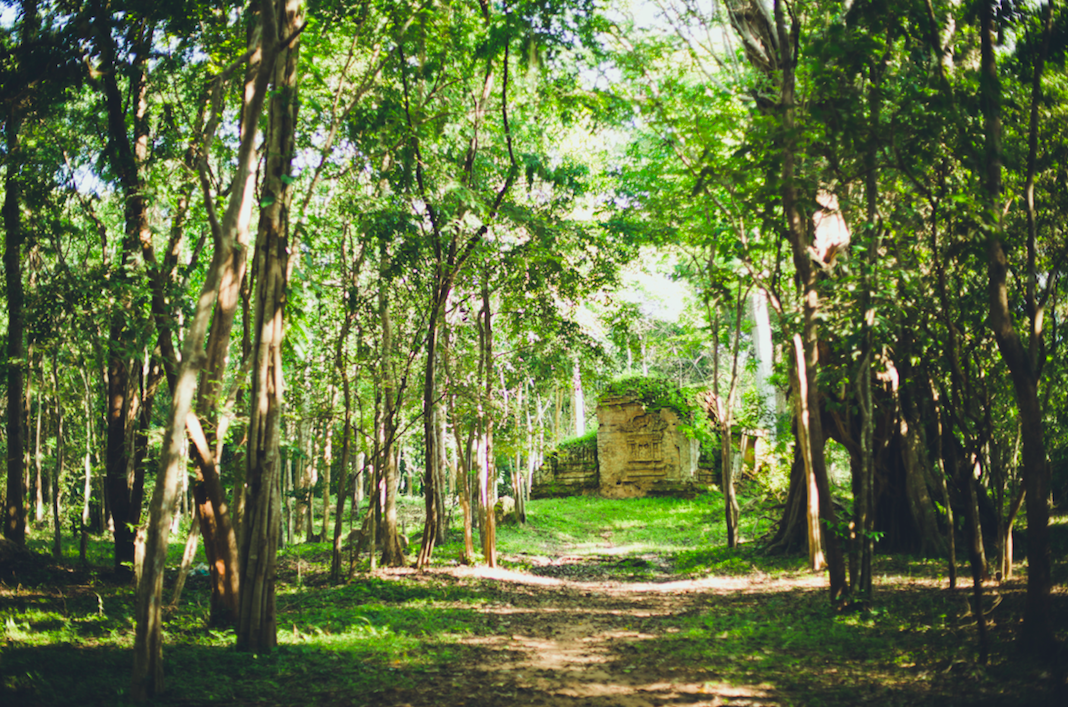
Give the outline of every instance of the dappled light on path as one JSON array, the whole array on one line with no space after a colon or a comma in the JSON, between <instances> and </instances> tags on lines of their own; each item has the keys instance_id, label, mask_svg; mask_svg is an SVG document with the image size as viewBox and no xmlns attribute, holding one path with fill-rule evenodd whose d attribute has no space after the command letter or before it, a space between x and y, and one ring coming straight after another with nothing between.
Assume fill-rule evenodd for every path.
<instances>
[{"instance_id":1,"label":"dappled light on path","mask_svg":"<svg viewBox=\"0 0 1068 707\"><path fill-rule=\"evenodd\" d=\"M816 576L774 580L758 573L744 576L711 576L687 580L622 582L614 579L579 580L539 575L509 569L460 566L431 572L462 582L493 582L502 598L481 608L497 629L489 634L463 637L459 642L476 650L487 680L483 690L447 699L441 692L436 695L439 704L488 705L495 704L540 705L547 707L586 705L593 707L649 707L672 704L703 705L785 705L773 685L758 681L751 683L727 680L704 668L680 665L656 642L683 631L679 617L694 617L717 596L745 594L752 591L820 591L826 580ZM402 705L434 704L419 701L426 689L404 693Z\"/></svg>"}]
</instances>

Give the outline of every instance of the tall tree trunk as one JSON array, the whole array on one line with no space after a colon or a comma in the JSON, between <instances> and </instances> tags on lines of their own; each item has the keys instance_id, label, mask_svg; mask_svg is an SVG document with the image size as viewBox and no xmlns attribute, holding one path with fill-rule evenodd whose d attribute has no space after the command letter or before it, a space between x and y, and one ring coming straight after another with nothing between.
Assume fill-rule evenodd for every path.
<instances>
[{"instance_id":1,"label":"tall tree trunk","mask_svg":"<svg viewBox=\"0 0 1068 707\"><path fill-rule=\"evenodd\" d=\"M288 229L298 100L297 75L299 48L298 30L302 28L304 7L301 0L277 0L277 5L266 2L261 14L265 63L274 67L256 253L255 335L246 480L247 488L246 513L240 540L240 591L237 637L238 650L267 651L276 645L275 566L280 524L280 473L279 436L284 390L282 351L286 289L290 272ZM278 60L267 63L267 46L280 48ZM280 39L293 37L288 47L279 47Z\"/></svg>"},{"instance_id":2,"label":"tall tree trunk","mask_svg":"<svg viewBox=\"0 0 1068 707\"><path fill-rule=\"evenodd\" d=\"M796 184L796 130L795 57L792 52L799 29L795 24L788 33L782 0L775 0L774 11L780 52L782 129L784 143L782 153L781 196L794 263L802 289L803 307L803 328L800 343L804 346L797 347L799 395L803 400L801 411L805 419L801 426L808 431L808 462L811 468L810 497L816 492L820 518L833 530L823 537L830 580L830 595L832 602L840 599L846 590L845 566L839 541L833 529L837 529L837 518L831 499L824 453L825 442L819 414L818 366L817 329L819 306L816 272L811 260L807 233L800 210Z\"/></svg>"},{"instance_id":3,"label":"tall tree trunk","mask_svg":"<svg viewBox=\"0 0 1068 707\"><path fill-rule=\"evenodd\" d=\"M103 69L101 82L107 110L108 151L111 165L123 188L124 232L116 275L121 282L130 278L133 257L143 243L151 244L152 237L140 167L147 160L148 142L147 65L154 30L145 22L131 29L133 38L132 56L129 66L119 67L109 7L98 5L96 9L96 43ZM129 346L135 335L130 329L128 302L121 300L113 315L109 334L107 416L107 448L106 467L108 503L113 523L116 571L121 571L125 563L134 561L134 528L140 521L144 469L134 466L130 475L134 414L141 405L128 353ZM125 101L119 88L118 77L128 71L130 76L130 94ZM127 104L133 107L133 138L127 132Z\"/></svg>"},{"instance_id":4,"label":"tall tree trunk","mask_svg":"<svg viewBox=\"0 0 1068 707\"><path fill-rule=\"evenodd\" d=\"M230 191L239 196L232 199L221 223L212 223L219 231L218 238L233 243L220 275L219 291L206 344L206 360L200 376L196 406L196 419L207 431L193 435L192 458L196 472L194 496L212 587L209 622L213 626L232 626L236 621L239 592L238 553L234 514L228 503L218 464L221 458L234 400L224 398L222 385L228 365L230 340L237 310L242 301L242 284L245 279L251 215L255 196L256 170L248 167L236 173ZM263 101L257 93L256 81L262 70L263 53L255 51L259 38L252 33L249 50L253 52L246 68L241 113L241 140L253 140L258 132L250 108L253 101ZM230 78L228 73L217 77L209 101L210 114L203 131L206 146L214 136L221 116L223 98ZM197 170L200 176L205 204L211 204L214 197L209 190L207 150L198 146Z\"/></svg>"},{"instance_id":5,"label":"tall tree trunk","mask_svg":"<svg viewBox=\"0 0 1068 707\"><path fill-rule=\"evenodd\" d=\"M425 521L422 541L417 561L417 568L425 569L429 564L437 538L440 506L437 497L441 492L438 482L437 468L442 450L438 448L438 437L433 412L436 403L438 346L445 303L452 288L452 271L445 263L438 263L439 269L431 298L426 349L426 365L423 388L424 434L425 445L424 472Z\"/></svg>"},{"instance_id":6,"label":"tall tree trunk","mask_svg":"<svg viewBox=\"0 0 1068 707\"><path fill-rule=\"evenodd\" d=\"M480 424L483 452L480 461L480 499L483 512L483 522L480 526L484 559L489 567L496 567L496 516L495 512L496 494L496 469L493 439L495 411L493 383L495 374L494 366L492 312L487 272L483 275L481 290L482 304L480 333L482 364L485 382ZM577 409L574 423L584 428L585 412L582 404L582 391L578 363L575 361L573 380L573 402Z\"/></svg>"},{"instance_id":7,"label":"tall tree trunk","mask_svg":"<svg viewBox=\"0 0 1068 707\"><path fill-rule=\"evenodd\" d=\"M332 411L336 402L336 386L330 385L330 408L331 412L323 421L322 435L324 442L323 446L322 497L322 510L320 531L318 535L321 541L325 541L329 536L330 529L329 524L331 515L330 508L330 489L333 458L333 418Z\"/></svg>"},{"instance_id":8,"label":"tall tree trunk","mask_svg":"<svg viewBox=\"0 0 1068 707\"><path fill-rule=\"evenodd\" d=\"M164 687L162 656L162 594L163 574L172 517L177 497L186 428L198 429L197 417L191 415L198 372L206 357L203 348L213 309L218 298L224 268L236 244L232 227L251 192L236 192L231 197L223 224L217 222L212 207L208 206L215 246L213 259L199 297L194 316L184 339L182 360L174 386L166 435L151 506L151 514L146 533L144 563L137 589L136 625L131 696L138 702L163 692ZM245 118L251 126L258 123L277 54L277 31L274 5L270 0L263 0L261 12L264 41L260 44L261 64L252 88L253 96L246 106ZM234 183L240 184L255 167L256 130L242 136L238 154L238 173Z\"/></svg>"},{"instance_id":9,"label":"tall tree trunk","mask_svg":"<svg viewBox=\"0 0 1068 707\"><path fill-rule=\"evenodd\" d=\"M739 532L738 528L740 512L734 482L733 447L733 433L732 429L734 401L738 380L738 364L739 360L741 319L745 300L745 293L739 287L735 309L735 324L731 349L731 369L728 393L725 401L718 396L718 379L715 383L723 437L721 453L722 473L722 489L724 496L728 548L736 548L739 542ZM718 343L715 354L715 369L718 378ZM744 446L739 450L744 460Z\"/></svg>"},{"instance_id":10,"label":"tall tree trunk","mask_svg":"<svg viewBox=\"0 0 1068 707\"><path fill-rule=\"evenodd\" d=\"M343 410L341 460L334 523L331 559L331 582L336 585L342 581L342 560L343 526L345 506L349 493L349 470L351 459L352 398L345 343L352 317L348 317L339 337L336 358L336 366L342 379Z\"/></svg>"},{"instance_id":11,"label":"tall tree trunk","mask_svg":"<svg viewBox=\"0 0 1068 707\"><path fill-rule=\"evenodd\" d=\"M24 160L21 142L21 132L28 105L29 96L24 96L21 101L9 107L5 127L6 159L5 196L2 209L5 234L4 265L8 316L7 363L7 414L6 427L7 443L6 490L4 516L4 537L20 545L25 544L26 516L23 476L25 469L25 431L26 419L23 404L24 395L25 341L24 289L22 279L22 245L25 238L21 216L21 191L19 164ZM27 55L40 27L37 0L23 0L18 49L19 71L31 71Z\"/></svg>"},{"instance_id":12,"label":"tall tree trunk","mask_svg":"<svg viewBox=\"0 0 1068 707\"><path fill-rule=\"evenodd\" d=\"M445 413L445 408L440 385L434 412L435 429L437 436L436 445L440 452L438 456L437 479L437 484L439 491L436 498L438 509L437 537L436 544L443 544L447 541L448 519L446 500L448 489L448 457L446 444Z\"/></svg>"},{"instance_id":13,"label":"tall tree trunk","mask_svg":"<svg viewBox=\"0 0 1068 707\"><path fill-rule=\"evenodd\" d=\"M5 233L5 253L4 258L8 315L7 350L7 418L6 422L7 448L7 481L5 507L4 536L20 545L25 544L26 526L26 515L23 479L24 472L25 420L23 404L24 394L24 299L21 250L24 237L21 218L19 171L16 163L22 156L20 147L21 111L13 110L6 123L6 145L8 160L5 182L5 199L3 209ZM23 9L36 17L35 3L26 2Z\"/></svg>"},{"instance_id":14,"label":"tall tree trunk","mask_svg":"<svg viewBox=\"0 0 1068 707\"><path fill-rule=\"evenodd\" d=\"M397 567L407 565L399 540L397 522L397 496L399 484L399 472L394 454L394 449L397 424L397 391L393 365L393 348L392 323L388 290L389 276L392 266L388 242L382 237L379 250L379 315L381 327L380 366L380 384L382 388L381 447L379 452L378 465L383 475L384 492L382 514L382 566ZM377 547L371 546L371 554L376 553Z\"/></svg>"},{"instance_id":15,"label":"tall tree trunk","mask_svg":"<svg viewBox=\"0 0 1068 707\"><path fill-rule=\"evenodd\" d=\"M454 487L461 506L463 519L463 548L461 560L464 565L474 564L473 529L473 515L471 501L472 492L470 482L472 466L472 442L475 428L470 429L467 444L464 444L460 427L457 423L455 408L455 397L450 394L447 398L448 415L451 419L456 449L456 474ZM443 327L442 336L442 360L446 378L451 380L450 355L448 329Z\"/></svg>"},{"instance_id":16,"label":"tall tree trunk","mask_svg":"<svg viewBox=\"0 0 1068 707\"><path fill-rule=\"evenodd\" d=\"M52 553L54 558L58 559L62 558L62 525L60 517L60 498L65 457L64 434L64 413L59 387L57 354L54 350L52 358L51 380L54 393L55 410L54 414L55 422L55 465L51 483L51 504L53 527L53 542Z\"/></svg>"},{"instance_id":17,"label":"tall tree trunk","mask_svg":"<svg viewBox=\"0 0 1068 707\"><path fill-rule=\"evenodd\" d=\"M989 321L1002 357L1009 369L1022 425L1023 474L1026 491L1028 554L1028 586L1021 643L1027 650L1043 654L1055 644L1050 612L1052 584L1048 505L1051 485L1051 471L1046 454L1042 408L1038 394L1041 360L1042 312L1035 296L1035 270L1036 234L1034 228L1029 228L1027 269L1028 287L1026 301L1029 317L1030 350L1024 345L1014 323L1008 292L1008 258L1002 244L1003 233L1001 168L1002 160L1000 85L994 44L996 35L995 18L999 5L989 0L980 8L981 60L980 83L986 142L984 185L988 196L987 246L989 289ZM1037 107L1041 90L1041 77L1050 34L1052 3L1048 3L1044 21L1042 57L1036 63L1032 87L1032 104L1030 130L1028 207L1033 219L1033 175L1037 138Z\"/></svg>"},{"instance_id":18,"label":"tall tree trunk","mask_svg":"<svg viewBox=\"0 0 1068 707\"><path fill-rule=\"evenodd\" d=\"M44 419L44 407L43 394L39 391L36 396L37 400L37 410L32 453L34 473L33 487L34 503L34 519L36 523L43 522L45 515L45 489L46 483L44 479L42 441L42 430ZM30 407L32 416L32 403Z\"/></svg>"},{"instance_id":19,"label":"tall tree trunk","mask_svg":"<svg viewBox=\"0 0 1068 707\"><path fill-rule=\"evenodd\" d=\"M571 392L572 424L573 433L575 437L580 437L584 435L586 431L585 422L586 414L580 364L576 358L572 363Z\"/></svg>"}]
</instances>

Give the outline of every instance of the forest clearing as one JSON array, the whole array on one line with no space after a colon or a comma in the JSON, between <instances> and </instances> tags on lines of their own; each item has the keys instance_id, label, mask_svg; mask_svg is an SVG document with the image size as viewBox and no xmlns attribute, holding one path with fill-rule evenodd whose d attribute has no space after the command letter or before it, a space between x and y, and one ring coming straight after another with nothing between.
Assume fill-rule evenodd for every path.
<instances>
[{"instance_id":1,"label":"forest clearing","mask_svg":"<svg viewBox=\"0 0 1068 707\"><path fill-rule=\"evenodd\" d=\"M903 555L878 559L875 600L868 608L842 612L826 602L826 579L806 571L800 557L764 556L751 542L731 553L722 548L721 495L691 499L606 500L575 498L532 502L526 526L501 526L500 568L458 565L459 545L443 546L440 562L425 572L391 568L369 576L365 556L351 584L329 584L329 551L324 544L297 545L280 557L278 648L270 656L234 652L232 631L214 631L204 625L211 592L206 578L191 578L178 607L167 610L164 627L172 689L152 705L368 705L426 707L529 705L552 707L651 707L663 705L1063 705L1068 694L1068 666L1062 654L1035 661L1014 647L1025 591L1020 580L992 586L1000 602L989 614L992 646L988 664L977 663L975 622L967 614L967 590L948 590L945 563ZM4 705L38 707L128 704L126 679L131 661L133 591L114 582L107 567L80 568L76 561L46 568L47 557L39 556L40 567L25 578L42 584L2 588L0 599L6 642L0 657ZM1054 617L1063 638L1068 596L1061 590L1054 595ZM1068 545L1068 523L1058 521L1057 547ZM756 513L742 525L745 535L756 529ZM1055 569L1060 582L1068 573L1063 558ZM405 503L415 520L419 507Z\"/></svg>"},{"instance_id":2,"label":"forest clearing","mask_svg":"<svg viewBox=\"0 0 1068 707\"><path fill-rule=\"evenodd\" d=\"M3 460L1 701L31 704L628 704L1064 704L1066 522L1068 474L1068 8L1040 0L0 0L0 222L4 244L0 322L0 456Z\"/></svg>"}]
</instances>

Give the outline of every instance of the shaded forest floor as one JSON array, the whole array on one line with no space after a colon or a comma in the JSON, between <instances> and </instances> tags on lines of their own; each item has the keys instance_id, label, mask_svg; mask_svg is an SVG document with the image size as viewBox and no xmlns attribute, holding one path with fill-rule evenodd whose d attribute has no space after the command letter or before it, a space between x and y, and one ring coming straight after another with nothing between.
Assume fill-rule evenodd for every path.
<instances>
[{"instance_id":1,"label":"shaded forest floor","mask_svg":"<svg viewBox=\"0 0 1068 707\"><path fill-rule=\"evenodd\" d=\"M1039 658L1022 656L1015 643L1026 588L1023 577L987 588L1000 601L991 611L991 660L984 666L976 663L976 632L962 590L947 591L942 562L895 556L878 558L876 596L870 610L838 612L827 603L826 577L804 572L799 558L768 558L751 545L734 552L715 546L695 549L707 535L709 506L666 501L622 508L578 500L542 506L525 528L502 528L502 568L466 567L455 562L455 544L444 547L433 570L388 569L371 576L360 571L347 586L328 586L329 557L326 544L297 545L280 557L278 604L279 647L269 655L253 656L233 651L233 632L206 629L207 579L193 576L180 605L168 612L166 630L167 691L157 705L302 705L628 707L673 705L1068 705L1066 652ZM132 589L103 571L38 558L20 561L18 579L0 585L0 611L5 641L0 647L1 705L123 705L132 659ZM1058 552L1053 620L1063 641L1068 625L1064 553ZM588 526L566 536L554 513ZM667 522L679 544L654 547Z\"/></svg>"}]
</instances>

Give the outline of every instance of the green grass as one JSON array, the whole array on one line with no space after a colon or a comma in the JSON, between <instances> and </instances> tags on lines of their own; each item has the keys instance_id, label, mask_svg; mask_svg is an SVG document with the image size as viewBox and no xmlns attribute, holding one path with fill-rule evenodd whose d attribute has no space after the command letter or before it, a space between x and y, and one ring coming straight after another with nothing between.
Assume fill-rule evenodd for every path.
<instances>
[{"instance_id":1,"label":"green grass","mask_svg":"<svg viewBox=\"0 0 1068 707\"><path fill-rule=\"evenodd\" d=\"M682 553L723 544L725 535L722 527L723 501L718 492L693 499L654 498L608 499L593 496L532 500L527 505L528 522L524 525L504 524L497 527L497 546L500 554L534 555L563 552L577 556L664 554ZM742 536L751 537L759 530L761 521L743 517ZM442 555L453 556L462 548L458 537L452 537L450 543L439 549ZM461 532L457 520L453 522L455 534Z\"/></svg>"},{"instance_id":2,"label":"green grass","mask_svg":"<svg viewBox=\"0 0 1068 707\"><path fill-rule=\"evenodd\" d=\"M635 617L632 622L649 637L620 649L619 666L657 666L703 676L711 683L766 686L800 704L890 703L878 696L892 688L932 704L957 693L957 679L995 696L1002 689L1007 705L1023 681L1042 683L1045 668L1021 664L1009 641L1015 626L1007 609L999 610L989 666L976 667L974 630L960 620L961 597L944 590L944 562L900 556L875 558L876 598L868 610L845 613L831 608L824 590L790 581L806 577L803 557L767 557L752 540L766 530L765 511L743 498L742 535L747 542L733 551L724 547L722 496L715 493L688 500L662 498L613 500L590 497L533 501L528 506L529 522L523 526L503 525L497 532L503 565L531 569L545 558L601 568L600 579L753 578L771 583L744 591L721 589L694 596L696 610L674 615ZM328 586L329 543L295 545L280 551L277 599L278 649L261 656L235 652L233 631L206 627L210 594L206 577L191 577L179 606L165 613L165 660L171 688L156 705L380 704L395 691L478 667L477 642L508 641L507 615L495 613L498 607L545 600L487 579L404 575L381 577L358 574L354 583ZM28 581L0 587L0 705L125 705L132 659L133 593L131 585L116 582L110 570L110 540L101 536L90 543L90 557L99 559L101 567L79 568L76 543L66 543L67 564L47 564ZM437 550L435 563L453 564L459 555L458 518L453 518L452 542ZM173 534L169 566L177 567L185 535ZM37 529L28 544L39 549L50 548L47 530ZM412 514L422 501L402 498L402 514ZM1053 529L1063 544L1067 526L1058 518ZM1058 554L1054 576L1065 576L1064 556Z\"/></svg>"}]
</instances>

